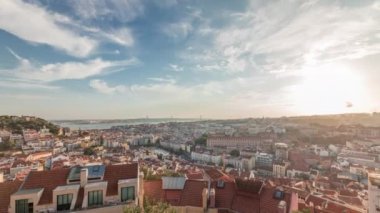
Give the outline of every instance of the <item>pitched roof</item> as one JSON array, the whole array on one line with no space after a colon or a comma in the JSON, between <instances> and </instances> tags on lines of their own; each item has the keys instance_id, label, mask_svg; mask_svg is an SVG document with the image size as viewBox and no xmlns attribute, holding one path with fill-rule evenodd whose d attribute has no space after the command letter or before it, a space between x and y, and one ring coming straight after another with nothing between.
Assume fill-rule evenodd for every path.
<instances>
[{"instance_id":1,"label":"pitched roof","mask_svg":"<svg viewBox=\"0 0 380 213\"><path fill-rule=\"evenodd\" d=\"M349 204L352 205L362 208L363 208L363 206L362 202L358 197L342 196L338 196L338 197L341 201L345 201L344 202Z\"/></svg>"},{"instance_id":2,"label":"pitched roof","mask_svg":"<svg viewBox=\"0 0 380 213\"><path fill-rule=\"evenodd\" d=\"M286 193L285 191L283 199L276 199L274 198L274 194L277 189L274 187L264 187L260 194L260 213L268 213L277 212L277 209L279 204L282 200L286 202L287 211L285 212L289 212L290 205L291 199L291 193Z\"/></svg>"},{"instance_id":3,"label":"pitched roof","mask_svg":"<svg viewBox=\"0 0 380 213\"><path fill-rule=\"evenodd\" d=\"M343 189L338 193L343 196L348 196L355 197L359 194L355 191L352 191L345 189Z\"/></svg>"},{"instance_id":4,"label":"pitched roof","mask_svg":"<svg viewBox=\"0 0 380 213\"><path fill-rule=\"evenodd\" d=\"M163 200L164 195L164 191L162 189L162 180L144 180L144 184L143 182L144 188L144 196L145 196L155 201L159 201Z\"/></svg>"},{"instance_id":5,"label":"pitched roof","mask_svg":"<svg viewBox=\"0 0 380 213\"><path fill-rule=\"evenodd\" d=\"M48 204L52 203L52 192L57 186L66 185L66 183L67 177L70 171L70 169L58 169L60 170L46 171L31 171L22 186L22 189L29 189L44 188L42 195L39 202L39 205L44 204Z\"/></svg>"},{"instance_id":6,"label":"pitched roof","mask_svg":"<svg viewBox=\"0 0 380 213\"><path fill-rule=\"evenodd\" d=\"M105 179L103 180L108 182L107 187L107 191L106 196L118 195L118 180L123 179L128 179L137 178L138 176L138 165L139 164L135 163L133 164L112 165L107 166L105 170L104 178Z\"/></svg>"},{"instance_id":7,"label":"pitched roof","mask_svg":"<svg viewBox=\"0 0 380 213\"><path fill-rule=\"evenodd\" d=\"M224 188L220 188L216 187L216 182L215 182L211 184L215 189L215 207L218 208L230 208L232 204L233 198L234 198L236 189L235 184L234 182L227 182L224 184Z\"/></svg>"},{"instance_id":8,"label":"pitched roof","mask_svg":"<svg viewBox=\"0 0 380 213\"><path fill-rule=\"evenodd\" d=\"M323 207L323 203L327 201L326 200L320 197L314 196L315 195L310 195L306 198L305 202L309 205L310 205L311 201L315 207L318 206Z\"/></svg>"},{"instance_id":9,"label":"pitched roof","mask_svg":"<svg viewBox=\"0 0 380 213\"><path fill-rule=\"evenodd\" d=\"M197 179L203 179L203 175L202 172L187 172L186 175L187 178L190 179L196 180Z\"/></svg>"},{"instance_id":10,"label":"pitched roof","mask_svg":"<svg viewBox=\"0 0 380 213\"><path fill-rule=\"evenodd\" d=\"M165 199L170 205L174 206L178 206L181 198L182 192L182 190L164 190L164 195Z\"/></svg>"},{"instance_id":11,"label":"pitched roof","mask_svg":"<svg viewBox=\"0 0 380 213\"><path fill-rule=\"evenodd\" d=\"M189 180L187 180L183 189L181 198L180 203L181 206L193 206L202 207L202 195L203 189L208 187L207 181Z\"/></svg>"},{"instance_id":12,"label":"pitched roof","mask_svg":"<svg viewBox=\"0 0 380 213\"><path fill-rule=\"evenodd\" d=\"M337 203L332 202L328 202L326 208L324 209L330 212L339 213L360 213L360 212L349 208L343 205L341 205Z\"/></svg>"},{"instance_id":13,"label":"pitched roof","mask_svg":"<svg viewBox=\"0 0 380 213\"><path fill-rule=\"evenodd\" d=\"M256 195L245 193L238 192L234 197L231 207L231 209L240 213L259 213L260 211L260 203L259 199Z\"/></svg>"},{"instance_id":14,"label":"pitched roof","mask_svg":"<svg viewBox=\"0 0 380 213\"><path fill-rule=\"evenodd\" d=\"M8 212L8 209L10 201L10 196L17 191L20 186L22 183L22 181L19 181L17 178L15 181L9 182L0 183L0 212Z\"/></svg>"}]
</instances>

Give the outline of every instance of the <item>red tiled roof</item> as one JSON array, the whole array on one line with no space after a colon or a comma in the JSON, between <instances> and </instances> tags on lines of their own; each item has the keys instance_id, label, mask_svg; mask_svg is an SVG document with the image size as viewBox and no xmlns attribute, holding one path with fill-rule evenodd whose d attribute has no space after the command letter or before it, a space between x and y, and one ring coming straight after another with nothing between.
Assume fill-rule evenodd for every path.
<instances>
[{"instance_id":1,"label":"red tiled roof","mask_svg":"<svg viewBox=\"0 0 380 213\"><path fill-rule=\"evenodd\" d=\"M183 189L181 198L180 203L181 206L193 206L202 207L202 195L203 189L208 187L207 181L187 180Z\"/></svg>"},{"instance_id":2,"label":"red tiled roof","mask_svg":"<svg viewBox=\"0 0 380 213\"><path fill-rule=\"evenodd\" d=\"M224 176L224 174L216 169L212 168L210 169L206 169L205 171L208 176L213 180L216 180Z\"/></svg>"},{"instance_id":3,"label":"red tiled roof","mask_svg":"<svg viewBox=\"0 0 380 213\"><path fill-rule=\"evenodd\" d=\"M270 213L277 212L278 204L279 204L281 200L279 199L277 199L273 198L276 188L272 187L264 187L261 192L260 195L260 213ZM287 210L286 212L290 212L289 211L291 200L291 194L289 193L284 193L284 197L282 200L284 200L286 202Z\"/></svg>"},{"instance_id":4,"label":"red tiled roof","mask_svg":"<svg viewBox=\"0 0 380 213\"><path fill-rule=\"evenodd\" d=\"M203 175L202 172L190 172L186 173L186 176L188 179L195 180L203 179Z\"/></svg>"},{"instance_id":5,"label":"red tiled roof","mask_svg":"<svg viewBox=\"0 0 380 213\"><path fill-rule=\"evenodd\" d=\"M260 211L260 202L258 197L256 196L258 195L251 195L247 193L243 194L241 193L237 193L234 197L231 207L231 209L240 213L259 213Z\"/></svg>"},{"instance_id":6,"label":"red tiled roof","mask_svg":"<svg viewBox=\"0 0 380 213\"><path fill-rule=\"evenodd\" d=\"M164 195L166 203L167 201L170 205L174 206L178 206L181 198L182 190L164 190Z\"/></svg>"},{"instance_id":7,"label":"red tiled roof","mask_svg":"<svg viewBox=\"0 0 380 213\"><path fill-rule=\"evenodd\" d=\"M316 206L320 206L322 207L324 202L326 202L326 200L322 198L312 195L309 195L306 199L305 201L309 206L311 201L316 208Z\"/></svg>"},{"instance_id":8,"label":"red tiled roof","mask_svg":"<svg viewBox=\"0 0 380 213\"><path fill-rule=\"evenodd\" d=\"M212 185L215 189L215 207L218 208L230 208L232 204L233 198L234 198L236 189L235 184L234 182L226 182L224 186L224 188L220 188L216 187L216 183L215 181Z\"/></svg>"},{"instance_id":9,"label":"red tiled roof","mask_svg":"<svg viewBox=\"0 0 380 213\"><path fill-rule=\"evenodd\" d=\"M163 200L164 195L164 191L162 189L162 180L148 180L150 181L144 180L144 196L145 196L155 201L159 201Z\"/></svg>"},{"instance_id":10,"label":"red tiled roof","mask_svg":"<svg viewBox=\"0 0 380 213\"><path fill-rule=\"evenodd\" d=\"M360 213L360 212L349 208L342 205L336 204L338 203L329 202L328 203L325 209L326 210L330 212L337 213L342 213L340 212L349 213Z\"/></svg>"},{"instance_id":11,"label":"red tiled roof","mask_svg":"<svg viewBox=\"0 0 380 213\"><path fill-rule=\"evenodd\" d=\"M58 169L60 170L48 171L31 171L25 181L22 187L22 189L29 189L44 188L43 193L40 199L39 204L39 205L44 204L48 204L52 203L52 192L57 186L66 185L66 183L67 177L70 171L70 169Z\"/></svg>"},{"instance_id":12,"label":"red tiled roof","mask_svg":"<svg viewBox=\"0 0 380 213\"><path fill-rule=\"evenodd\" d=\"M363 208L363 205L360 199L356 197L344 196L338 196L339 199L351 205L357 206L358 207Z\"/></svg>"},{"instance_id":13,"label":"red tiled roof","mask_svg":"<svg viewBox=\"0 0 380 213\"><path fill-rule=\"evenodd\" d=\"M358 193L356 191L352 191L344 189L342 189L339 193L340 195L345 196L357 197Z\"/></svg>"},{"instance_id":14,"label":"red tiled roof","mask_svg":"<svg viewBox=\"0 0 380 213\"><path fill-rule=\"evenodd\" d=\"M105 171L104 177L104 181L107 181L107 191L106 196L110 196L117 195L118 193L118 180L124 179L128 179L137 178L138 176L138 165L139 164L135 163L133 164L113 165L106 166Z\"/></svg>"},{"instance_id":15,"label":"red tiled roof","mask_svg":"<svg viewBox=\"0 0 380 213\"><path fill-rule=\"evenodd\" d=\"M15 181L9 182L0 183L0 212L8 212L9 202L10 204L10 196L17 191L22 183L22 181L19 181L17 178Z\"/></svg>"}]
</instances>

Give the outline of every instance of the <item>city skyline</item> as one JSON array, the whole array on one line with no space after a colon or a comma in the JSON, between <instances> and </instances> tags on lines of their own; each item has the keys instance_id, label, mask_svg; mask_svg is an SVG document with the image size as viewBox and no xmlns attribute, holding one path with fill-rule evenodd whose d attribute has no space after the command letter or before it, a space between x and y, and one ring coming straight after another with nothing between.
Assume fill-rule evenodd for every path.
<instances>
[{"instance_id":1,"label":"city skyline","mask_svg":"<svg viewBox=\"0 0 380 213\"><path fill-rule=\"evenodd\" d=\"M272 117L317 114L330 114L380 111L380 76L377 69L380 64L380 1L241 1L232 3L228 1L178 1L174 0L156 1L115 0L93 1L5 0L0 9L0 114L21 115L32 115L50 119L105 119L150 117L205 118L223 118Z\"/></svg>"}]
</instances>

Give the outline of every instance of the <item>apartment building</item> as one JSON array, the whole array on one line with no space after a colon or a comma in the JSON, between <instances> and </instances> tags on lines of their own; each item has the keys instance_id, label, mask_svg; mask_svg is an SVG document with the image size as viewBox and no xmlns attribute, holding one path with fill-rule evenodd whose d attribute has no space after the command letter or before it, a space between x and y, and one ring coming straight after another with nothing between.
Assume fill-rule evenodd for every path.
<instances>
[{"instance_id":1,"label":"apartment building","mask_svg":"<svg viewBox=\"0 0 380 213\"><path fill-rule=\"evenodd\" d=\"M124 164L122 165L98 165L79 167L65 168L49 171L31 171L19 188L19 189L10 195L10 199L8 205L8 212L14 213L25 212L52 212L82 210L86 212L96 211L97 212L106 212L115 211L115 207L121 210L123 205L138 205L139 200L138 197L140 189L137 164ZM0 208L5 209L2 205Z\"/></svg>"}]
</instances>

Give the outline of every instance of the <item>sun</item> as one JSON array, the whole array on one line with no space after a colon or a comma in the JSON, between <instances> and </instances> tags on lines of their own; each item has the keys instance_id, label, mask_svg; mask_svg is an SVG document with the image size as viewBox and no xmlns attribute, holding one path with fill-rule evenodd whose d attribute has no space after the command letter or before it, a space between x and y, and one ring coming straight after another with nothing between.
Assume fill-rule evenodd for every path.
<instances>
[{"instance_id":1,"label":"sun","mask_svg":"<svg viewBox=\"0 0 380 213\"><path fill-rule=\"evenodd\" d=\"M294 107L298 114L331 114L355 112L360 112L367 109L369 104L367 88L360 74L351 70L348 66L341 64L325 64L325 65L317 67L305 69L302 72L302 81L292 89L291 96Z\"/></svg>"}]
</instances>

